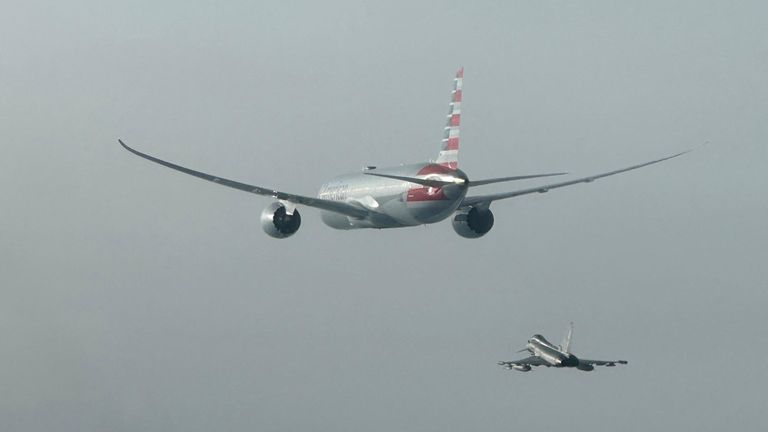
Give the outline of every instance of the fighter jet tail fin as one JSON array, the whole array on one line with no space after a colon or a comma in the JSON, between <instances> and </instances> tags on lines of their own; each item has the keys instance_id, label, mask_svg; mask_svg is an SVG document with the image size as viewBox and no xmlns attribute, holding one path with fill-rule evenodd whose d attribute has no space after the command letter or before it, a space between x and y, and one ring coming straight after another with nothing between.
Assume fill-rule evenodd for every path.
<instances>
[{"instance_id":1,"label":"fighter jet tail fin","mask_svg":"<svg viewBox=\"0 0 768 432\"><path fill-rule=\"evenodd\" d=\"M573 322L571 322L569 326L566 334L561 345L561 350L566 353L570 353L570 348L573 329Z\"/></svg>"},{"instance_id":2,"label":"fighter jet tail fin","mask_svg":"<svg viewBox=\"0 0 768 432\"><path fill-rule=\"evenodd\" d=\"M459 137L463 78L463 67L457 71L454 81L454 87L448 114L442 142L442 148L435 163L454 169L458 168Z\"/></svg>"}]
</instances>

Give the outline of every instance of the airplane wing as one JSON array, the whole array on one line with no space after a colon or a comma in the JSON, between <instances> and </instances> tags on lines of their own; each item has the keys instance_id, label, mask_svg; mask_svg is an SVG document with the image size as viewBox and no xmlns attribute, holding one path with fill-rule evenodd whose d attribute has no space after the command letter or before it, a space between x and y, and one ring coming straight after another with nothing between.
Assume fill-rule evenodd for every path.
<instances>
[{"instance_id":1,"label":"airplane wing","mask_svg":"<svg viewBox=\"0 0 768 432\"><path fill-rule=\"evenodd\" d=\"M356 218L365 218L369 213L367 209L347 203L303 196L239 182L204 173L180 166L154 157L136 150L126 145L122 140L117 140L125 149L138 156L167 167L199 178L232 188L259 195L270 196L277 199L342 214Z\"/></svg>"},{"instance_id":2,"label":"airplane wing","mask_svg":"<svg viewBox=\"0 0 768 432\"><path fill-rule=\"evenodd\" d=\"M512 361L502 361L497 364L508 367L515 366L545 366L549 367L551 365L546 362L539 357L535 356L531 356L520 360Z\"/></svg>"},{"instance_id":3,"label":"airplane wing","mask_svg":"<svg viewBox=\"0 0 768 432\"><path fill-rule=\"evenodd\" d=\"M510 198L533 193L544 193L550 190L580 183L588 183L598 179L633 170L661 162L686 154L693 150L688 150L670 156L612 171L562 182L549 184L520 190L491 194L465 197L459 207L462 208L476 206L489 206L493 201Z\"/></svg>"},{"instance_id":4,"label":"airplane wing","mask_svg":"<svg viewBox=\"0 0 768 432\"><path fill-rule=\"evenodd\" d=\"M470 187L487 185L495 183L513 181L530 179L544 177L557 176L569 174L564 172L559 173L536 174L528 175L522 175L488 179L476 180L472 180L468 183Z\"/></svg>"},{"instance_id":5,"label":"airplane wing","mask_svg":"<svg viewBox=\"0 0 768 432\"><path fill-rule=\"evenodd\" d=\"M628 364L628 362L624 360L613 360L609 361L601 360L597 360L579 359L580 364L586 364L594 366L601 366L612 367L618 364Z\"/></svg>"}]
</instances>

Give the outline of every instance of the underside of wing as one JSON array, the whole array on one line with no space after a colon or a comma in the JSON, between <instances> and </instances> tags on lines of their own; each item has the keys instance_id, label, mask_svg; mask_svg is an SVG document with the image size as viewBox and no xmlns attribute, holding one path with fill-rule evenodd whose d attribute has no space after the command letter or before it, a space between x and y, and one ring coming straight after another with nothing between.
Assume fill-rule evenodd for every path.
<instances>
[{"instance_id":1,"label":"underside of wing","mask_svg":"<svg viewBox=\"0 0 768 432\"><path fill-rule=\"evenodd\" d=\"M561 182L507 192L484 195L471 196L465 197L460 206L462 208L477 206L488 206L493 201L510 198L533 193L544 193L549 191L549 190L577 184L582 183L589 183L595 180L637 169L672 159L692 151L691 149L687 151L651 161L612 171L575 179Z\"/></svg>"},{"instance_id":2,"label":"underside of wing","mask_svg":"<svg viewBox=\"0 0 768 432\"><path fill-rule=\"evenodd\" d=\"M520 360L512 361L502 361L497 364L508 367L515 366L551 366L539 357L535 356L531 356Z\"/></svg>"},{"instance_id":3,"label":"underside of wing","mask_svg":"<svg viewBox=\"0 0 768 432\"><path fill-rule=\"evenodd\" d=\"M594 366L601 366L612 367L618 364L628 364L627 360L612 360L608 361L604 360L597 360L579 359L580 364L586 364Z\"/></svg>"},{"instance_id":4,"label":"underside of wing","mask_svg":"<svg viewBox=\"0 0 768 432\"><path fill-rule=\"evenodd\" d=\"M304 196L279 191L272 189L262 187L239 182L197 171L168 162L138 151L126 145L122 140L117 140L125 149L138 156L169 168L206 180L225 186L247 192L259 195L268 196L293 203L307 206L338 213L355 218L363 218L370 214L368 210L348 203Z\"/></svg>"}]
</instances>

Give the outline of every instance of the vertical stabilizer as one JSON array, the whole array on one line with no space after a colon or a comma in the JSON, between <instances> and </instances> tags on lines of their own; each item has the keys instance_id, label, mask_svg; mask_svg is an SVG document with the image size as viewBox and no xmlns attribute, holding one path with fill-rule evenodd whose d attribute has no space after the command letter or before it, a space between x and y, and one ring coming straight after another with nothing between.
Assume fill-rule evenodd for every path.
<instances>
[{"instance_id":1,"label":"vertical stabilizer","mask_svg":"<svg viewBox=\"0 0 768 432\"><path fill-rule=\"evenodd\" d=\"M442 142L442 148L436 161L437 163L453 169L458 168L458 162L459 140L462 92L463 76L463 67L457 71L454 81L454 87L453 91Z\"/></svg>"},{"instance_id":2,"label":"vertical stabilizer","mask_svg":"<svg viewBox=\"0 0 768 432\"><path fill-rule=\"evenodd\" d=\"M573 322L571 322L566 334L561 345L561 350L566 353L570 353L570 348L573 329Z\"/></svg>"}]
</instances>

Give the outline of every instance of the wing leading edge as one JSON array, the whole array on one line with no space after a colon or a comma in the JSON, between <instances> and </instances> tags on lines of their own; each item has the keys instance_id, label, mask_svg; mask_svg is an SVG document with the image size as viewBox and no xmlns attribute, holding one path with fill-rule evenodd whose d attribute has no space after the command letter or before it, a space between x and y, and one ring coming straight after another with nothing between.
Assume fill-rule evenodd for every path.
<instances>
[{"instance_id":1,"label":"wing leading edge","mask_svg":"<svg viewBox=\"0 0 768 432\"><path fill-rule=\"evenodd\" d=\"M134 154L145 159L178 171L218 184L243 191L259 195L268 196L293 203L307 206L338 213L356 218L363 218L369 215L369 211L363 208L343 202L327 200L288 193L262 187L239 182L197 171L168 162L138 151L125 144L122 140L118 140L122 147Z\"/></svg>"},{"instance_id":2,"label":"wing leading edge","mask_svg":"<svg viewBox=\"0 0 768 432\"><path fill-rule=\"evenodd\" d=\"M555 189L580 183L589 183L595 180L617 174L637 169L658 163L681 156L693 150L689 150L651 161L612 171L571 180L513 191L491 194L465 197L459 208L465 207L478 206L489 206L493 201L510 198L533 193L542 193L547 192L551 189Z\"/></svg>"}]
</instances>

